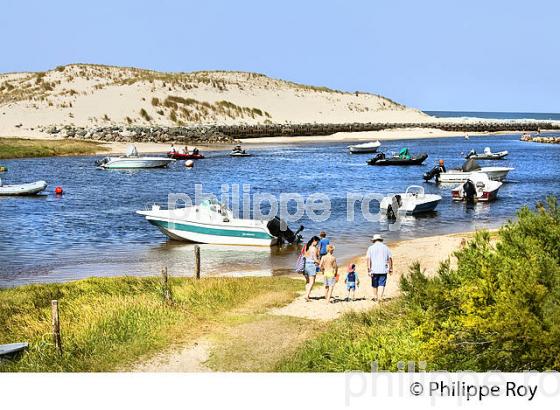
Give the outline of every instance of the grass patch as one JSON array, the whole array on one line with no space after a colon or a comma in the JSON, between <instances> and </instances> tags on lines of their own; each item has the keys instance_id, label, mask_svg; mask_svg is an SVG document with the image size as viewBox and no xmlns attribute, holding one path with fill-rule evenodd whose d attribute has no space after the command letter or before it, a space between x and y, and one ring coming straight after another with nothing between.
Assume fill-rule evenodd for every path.
<instances>
[{"instance_id":1,"label":"grass patch","mask_svg":"<svg viewBox=\"0 0 560 410\"><path fill-rule=\"evenodd\" d=\"M11 138L0 138L0 159L17 158L42 157L69 155L91 155L101 151L106 151L109 149L97 142L74 140L53 140L33 139Z\"/></svg>"},{"instance_id":2,"label":"grass patch","mask_svg":"<svg viewBox=\"0 0 560 410\"><path fill-rule=\"evenodd\" d=\"M301 287L301 283L288 278L209 278L198 280L187 278L170 278L174 300L172 304L163 303L159 278L120 277L116 278L94 278L61 284L32 285L0 290L0 343L30 341L30 349L19 360L0 364L0 371L109 371L123 368L136 362L141 358L198 336L213 323L217 324L228 310L247 303L266 294L282 292L291 296ZM59 302L64 352L62 356L57 354L50 336L50 302L56 298Z\"/></svg>"}]
</instances>

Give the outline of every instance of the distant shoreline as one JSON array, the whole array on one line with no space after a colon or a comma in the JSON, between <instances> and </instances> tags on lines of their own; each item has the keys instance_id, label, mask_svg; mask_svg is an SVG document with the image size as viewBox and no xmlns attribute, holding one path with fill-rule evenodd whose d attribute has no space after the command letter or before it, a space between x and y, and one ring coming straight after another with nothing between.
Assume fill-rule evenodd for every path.
<instances>
[{"instance_id":1,"label":"distant shoreline","mask_svg":"<svg viewBox=\"0 0 560 410\"><path fill-rule=\"evenodd\" d=\"M146 153L165 153L169 151L171 143L141 142L115 142L88 140L84 139L46 138L42 136L32 137L0 137L0 159L13 159L41 157L81 155L121 154L126 152L127 147L132 144L136 146L139 152ZM277 145L346 142L350 143L355 142L376 140L385 141L433 138L464 137L466 135L475 136L522 134L526 131L469 132L449 131L431 128L405 128L376 131L350 132L340 132L329 135L307 136L283 136L239 139L241 144L262 148ZM54 147L63 144L80 147L84 144L99 148L85 151L80 148L75 151L69 150L58 152L41 149L34 152L25 149L25 155L7 156L2 154L2 143L9 139L20 144L29 140L29 146L37 146L44 145L48 147ZM231 149L232 143L224 144L196 144L201 151L225 151ZM551 130L541 130L542 134L559 131ZM182 142L173 142L177 147L183 147ZM191 144L187 145L191 148L195 146Z\"/></svg>"}]
</instances>

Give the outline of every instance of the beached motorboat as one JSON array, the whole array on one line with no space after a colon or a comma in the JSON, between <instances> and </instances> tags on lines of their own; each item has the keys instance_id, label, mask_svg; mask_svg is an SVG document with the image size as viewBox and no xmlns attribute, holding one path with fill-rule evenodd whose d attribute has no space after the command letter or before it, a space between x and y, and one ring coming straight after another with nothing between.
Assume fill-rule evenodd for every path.
<instances>
[{"instance_id":1,"label":"beached motorboat","mask_svg":"<svg viewBox=\"0 0 560 410\"><path fill-rule=\"evenodd\" d=\"M350 153L354 154L375 153L377 150L381 145L382 144L378 141L374 141L376 142L370 142L353 145L349 145L348 148Z\"/></svg>"},{"instance_id":2,"label":"beached motorboat","mask_svg":"<svg viewBox=\"0 0 560 410\"><path fill-rule=\"evenodd\" d=\"M397 166L406 165L420 165L428 158L428 154L424 153L419 154L414 156L397 154L393 154L387 157L385 153L378 153L378 154L366 162L368 165L383 166L389 166L393 165Z\"/></svg>"},{"instance_id":3,"label":"beached motorboat","mask_svg":"<svg viewBox=\"0 0 560 410\"><path fill-rule=\"evenodd\" d=\"M157 227L166 235L172 239L198 243L228 245L240 245L271 246L279 242L279 240L291 243L297 241L302 227L295 233L288 229L281 230L282 222L277 217L269 221L261 220L234 218L231 210L215 202L207 200L198 205L174 209L163 209L158 205L153 205L151 209L146 211L137 211L138 214L145 216L149 223Z\"/></svg>"},{"instance_id":4,"label":"beached motorboat","mask_svg":"<svg viewBox=\"0 0 560 410\"><path fill-rule=\"evenodd\" d=\"M101 160L96 161L96 165L105 169L129 169L152 168L161 168L166 167L171 163L175 162L175 159L162 157L158 157L140 156L135 146L130 146L126 154L126 155L118 157L106 157Z\"/></svg>"},{"instance_id":5,"label":"beached motorboat","mask_svg":"<svg viewBox=\"0 0 560 410\"><path fill-rule=\"evenodd\" d=\"M460 183L465 182L473 175L479 173L483 173L487 175L490 180L501 181L505 179L510 171L514 169L510 167L482 167L473 159L468 159L463 165L461 169L447 170L445 172L441 172L440 167L436 166L430 171L425 173L423 177L425 181L428 181L435 177L436 182L445 183Z\"/></svg>"},{"instance_id":6,"label":"beached motorboat","mask_svg":"<svg viewBox=\"0 0 560 410\"><path fill-rule=\"evenodd\" d=\"M452 200L455 201L486 202L492 201L496 199L498 191L503 184L502 182L492 180L484 173L474 173L467 181L462 183L452 190Z\"/></svg>"},{"instance_id":7,"label":"beached motorboat","mask_svg":"<svg viewBox=\"0 0 560 410\"><path fill-rule=\"evenodd\" d=\"M38 181L30 183L9 185L4 185L0 179L0 196L14 196L35 195L45 190L48 184L44 181Z\"/></svg>"},{"instance_id":8,"label":"beached motorboat","mask_svg":"<svg viewBox=\"0 0 560 410\"><path fill-rule=\"evenodd\" d=\"M251 154L246 152L246 150L242 149L240 145L238 145L234 147L230 153L229 156L234 157L248 157L253 155Z\"/></svg>"},{"instance_id":9,"label":"beached motorboat","mask_svg":"<svg viewBox=\"0 0 560 410\"><path fill-rule=\"evenodd\" d=\"M396 216L398 212L404 212L408 215L416 215L421 213L432 212L435 210L442 198L440 195L430 194L425 194L423 187L419 186L409 186L404 194L402 193L388 196L383 199L380 204L380 209L386 212L387 216Z\"/></svg>"},{"instance_id":10,"label":"beached motorboat","mask_svg":"<svg viewBox=\"0 0 560 410\"><path fill-rule=\"evenodd\" d=\"M472 158L479 160L497 160L505 158L509 153L507 150L492 153L490 147L485 147L483 153L478 153L474 150L470 151L465 158L468 159Z\"/></svg>"},{"instance_id":11,"label":"beached motorboat","mask_svg":"<svg viewBox=\"0 0 560 410\"><path fill-rule=\"evenodd\" d=\"M9 358L12 356L18 355L26 349L28 348L29 344L26 342L21 342L19 343L1 344L0 347L0 358Z\"/></svg>"},{"instance_id":12,"label":"beached motorboat","mask_svg":"<svg viewBox=\"0 0 560 410\"><path fill-rule=\"evenodd\" d=\"M177 160L201 159L205 159L205 156L199 152L193 152L183 153L175 151L175 152L171 151L167 153L167 157L170 158Z\"/></svg>"}]
</instances>

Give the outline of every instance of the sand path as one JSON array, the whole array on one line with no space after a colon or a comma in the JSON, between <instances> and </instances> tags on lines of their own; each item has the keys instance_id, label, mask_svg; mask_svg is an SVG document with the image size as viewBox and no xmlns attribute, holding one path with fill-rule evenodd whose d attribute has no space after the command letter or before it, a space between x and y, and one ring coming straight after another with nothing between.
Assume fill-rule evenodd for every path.
<instances>
[{"instance_id":1,"label":"sand path","mask_svg":"<svg viewBox=\"0 0 560 410\"><path fill-rule=\"evenodd\" d=\"M342 279L334 288L335 303L327 304L324 299L324 289L321 275L311 294L312 299L309 303L304 300L302 291L298 297L286 305L267 309L254 316L257 321L267 317L292 318L322 322L333 320L350 311L363 311L374 308L379 304L372 301L372 292L365 264L365 256L354 258L361 284L356 293L356 301L345 301L346 289ZM422 268L428 276L434 276L437 272L440 262L449 258L454 263L453 252L459 249L464 241L473 235L470 233L464 233L420 238L388 244L393 254L394 264L394 273L389 277L385 295L386 299L399 296L399 283L402 275L407 274L411 264L416 261L420 262ZM209 334L175 351L161 353L149 360L133 367L132 371L147 372L203 372L212 370L207 364L214 349L224 348L215 344L216 334L224 334L224 329L219 329L213 334ZM240 341L248 336L244 334L242 325L226 330L230 337L237 337ZM269 330L259 333L258 342L270 346L267 337L276 333ZM300 275L296 280L303 280ZM229 340L230 345L236 341ZM260 321L254 324L259 326ZM278 321L279 326L283 321ZM342 267L344 273L346 267Z\"/></svg>"}]
</instances>

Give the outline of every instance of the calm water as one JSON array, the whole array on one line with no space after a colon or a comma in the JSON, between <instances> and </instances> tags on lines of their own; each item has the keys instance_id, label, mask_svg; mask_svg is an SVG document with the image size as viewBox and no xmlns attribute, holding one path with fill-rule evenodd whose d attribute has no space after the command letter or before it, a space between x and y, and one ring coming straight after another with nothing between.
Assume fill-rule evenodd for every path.
<instances>
[{"instance_id":1,"label":"calm water","mask_svg":"<svg viewBox=\"0 0 560 410\"><path fill-rule=\"evenodd\" d=\"M486 119L509 120L549 120L560 121L560 113L537 113L515 112L486 112L464 111L423 111L427 114L439 118L479 118Z\"/></svg>"},{"instance_id":2,"label":"calm water","mask_svg":"<svg viewBox=\"0 0 560 410\"><path fill-rule=\"evenodd\" d=\"M251 148L256 156L249 158L231 158L222 152L211 152L192 169L184 169L182 161L164 170L114 171L96 170L93 157L70 157L3 161L10 171L2 176L6 184L42 179L49 181L48 194L37 198L0 198L0 287L24 283L69 280L90 276L156 274L166 264L171 274L189 276L192 272L192 245L171 241L134 212L155 202L165 203L169 192L194 193L194 183L202 183L204 192L219 194L221 184L250 183L252 193L267 192L278 195L282 192L293 192L306 195L316 192L326 193L332 201L332 216L324 223L315 223L303 218L305 238L325 228L337 246L337 254L343 258L363 252L372 233L381 231L391 240L494 227L514 216L517 208L545 198L547 194L560 195L560 146L519 142L519 135L473 137L469 140L451 138L384 142L383 147L390 151L406 145L413 152L428 152L430 156L423 167L372 167L365 164L369 155L348 155L345 143L339 143ZM473 148L481 152L486 145L495 151L507 149L510 153L508 160L496 162L484 161L488 165L515 166L495 203L476 205L472 210L450 201L450 187L439 188L434 183L424 184L421 176L439 158L444 158L448 166L461 166L462 154ZM347 222L346 192L400 193L410 184L423 185L428 193L441 193L443 199L435 215L421 218L407 217L399 231L390 231L386 221L367 222L358 211L356 221ZM202 246L203 274L249 274L260 275L281 274L293 267L295 248L271 249L216 246ZM56 184L64 187L65 195L57 199L52 193Z\"/></svg>"}]
</instances>

